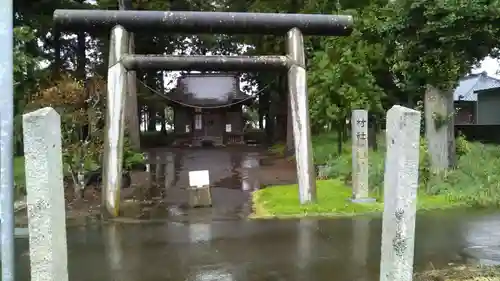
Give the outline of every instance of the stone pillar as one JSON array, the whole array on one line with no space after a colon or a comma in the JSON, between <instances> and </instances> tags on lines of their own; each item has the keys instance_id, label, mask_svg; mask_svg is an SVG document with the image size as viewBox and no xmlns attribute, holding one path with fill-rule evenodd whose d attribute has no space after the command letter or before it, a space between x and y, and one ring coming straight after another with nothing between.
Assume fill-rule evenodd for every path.
<instances>
[{"instance_id":1,"label":"stone pillar","mask_svg":"<svg viewBox=\"0 0 500 281\"><path fill-rule=\"evenodd\" d=\"M132 148L140 151L140 125L139 116L137 113L138 109L137 88L137 76L136 71L128 71L127 76L127 91L126 106L127 110L126 117L126 125ZM135 53L134 35L130 33L129 40L129 46L128 51L130 55Z\"/></svg>"},{"instance_id":2,"label":"stone pillar","mask_svg":"<svg viewBox=\"0 0 500 281\"><path fill-rule=\"evenodd\" d=\"M375 202L375 199L369 197L368 174L368 112L365 110L353 110L352 113L351 123L352 145L352 187L353 193L352 202L359 203Z\"/></svg>"},{"instance_id":3,"label":"stone pillar","mask_svg":"<svg viewBox=\"0 0 500 281\"><path fill-rule=\"evenodd\" d=\"M420 126L421 112L396 105L387 112L386 135L387 147L384 180L384 205L382 235L380 281L411 281L413 273L416 204L418 185L419 151Z\"/></svg>"},{"instance_id":4,"label":"stone pillar","mask_svg":"<svg viewBox=\"0 0 500 281\"><path fill-rule=\"evenodd\" d=\"M105 217L117 217L119 213L120 194L122 182L123 158L125 119L126 91L127 74L126 70L121 61L128 51L129 47L128 42L128 32L121 26L115 26L111 31L111 35L109 55L109 65L107 81L106 116L106 123L104 145L103 178L102 205L102 215Z\"/></svg>"},{"instance_id":5,"label":"stone pillar","mask_svg":"<svg viewBox=\"0 0 500 281\"><path fill-rule=\"evenodd\" d=\"M443 92L438 89L428 85L426 90L424 106L425 118L425 132L432 168L437 172L447 169L455 164L455 153L454 116L454 111L453 94L449 93Z\"/></svg>"},{"instance_id":6,"label":"stone pillar","mask_svg":"<svg viewBox=\"0 0 500 281\"><path fill-rule=\"evenodd\" d=\"M307 75L305 67L305 58L303 38L301 31L296 28L292 28L287 35L287 53L291 63L288 73L288 90L290 98L293 122L293 135L299 192L299 199L301 204L316 202L316 177L313 162L313 155L307 92Z\"/></svg>"},{"instance_id":7,"label":"stone pillar","mask_svg":"<svg viewBox=\"0 0 500 281\"><path fill-rule=\"evenodd\" d=\"M65 202L64 195L61 132L60 116L54 109L47 107L23 115L23 127L26 179L30 258L31 270L31 280L38 281L67 281L68 277Z\"/></svg>"}]
</instances>

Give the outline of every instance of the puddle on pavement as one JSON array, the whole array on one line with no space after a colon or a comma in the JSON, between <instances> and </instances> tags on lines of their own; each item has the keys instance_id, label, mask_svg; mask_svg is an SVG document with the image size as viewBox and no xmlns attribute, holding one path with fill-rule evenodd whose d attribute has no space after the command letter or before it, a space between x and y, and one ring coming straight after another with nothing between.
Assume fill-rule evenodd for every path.
<instances>
[{"instance_id":1,"label":"puddle on pavement","mask_svg":"<svg viewBox=\"0 0 500 281\"><path fill-rule=\"evenodd\" d=\"M149 167L140 189L140 194L135 198L139 199L133 203L127 202L123 204L123 216L127 218L146 219L170 219L184 222L240 219L248 216L251 212L251 192L260 189L265 185L274 183L262 179L263 169L272 169L272 164L262 168L260 163L265 159L270 162L266 155L266 151L259 148L246 147L237 149L225 148L216 148L172 150L152 150L147 153ZM188 208L188 201L189 171L209 170L212 201L212 208ZM295 171L287 167L280 170L286 171L282 176L278 175L273 179L291 183L295 182Z\"/></svg>"},{"instance_id":2,"label":"puddle on pavement","mask_svg":"<svg viewBox=\"0 0 500 281\"><path fill-rule=\"evenodd\" d=\"M159 219L149 223L117 224L92 224L85 226L68 228L69 275L72 281L98 281L107 280L136 281L183 280L190 281L209 280L252 281L309 280L313 281L348 280L378 280L380 249L381 221L376 218L366 218L283 220L265 220L257 221L242 219L250 212L249 193L263 185L262 176L256 176L262 167L259 152L251 151L228 153L208 149L204 150L186 150L179 152L154 151L149 154L151 190L146 193L150 201L132 214L141 213L142 219ZM468 212L441 212L421 214L417 218L415 257L415 270L420 271L434 267L441 268L453 263L467 262L472 259L479 261L499 255L498 242L500 238L500 213L488 214ZM187 196L185 188L188 183L188 171L209 169L212 188L213 208L186 209ZM28 240L21 234L16 241L17 258L16 263L18 274L16 280L29 281L29 269ZM474 255L465 255L465 249L475 249Z\"/></svg>"},{"instance_id":3,"label":"puddle on pavement","mask_svg":"<svg viewBox=\"0 0 500 281\"><path fill-rule=\"evenodd\" d=\"M68 229L69 274L71 280L101 281L108 280L134 281L185 280L189 281L208 280L252 281L273 280L312 280L316 281L345 280L378 280L380 249L381 221L376 218L347 218L323 220L274 220L258 221L240 220L197 223L166 222L154 224L119 224L97 225ZM500 240L500 213L492 214L446 212L421 215L417 217L415 257L415 270L420 271L427 269L446 267L450 262L457 263L465 262L461 250L477 246L495 248ZM19 254L16 261L19 281L29 281L29 257L20 253L27 252L27 239L15 239Z\"/></svg>"}]
</instances>

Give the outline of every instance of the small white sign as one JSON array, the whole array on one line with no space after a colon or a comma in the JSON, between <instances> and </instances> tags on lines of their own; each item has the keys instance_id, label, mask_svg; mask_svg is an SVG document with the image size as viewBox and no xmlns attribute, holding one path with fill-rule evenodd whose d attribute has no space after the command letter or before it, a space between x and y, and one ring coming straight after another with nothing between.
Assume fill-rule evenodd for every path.
<instances>
[{"instance_id":1,"label":"small white sign","mask_svg":"<svg viewBox=\"0 0 500 281\"><path fill-rule=\"evenodd\" d=\"M231 129L231 124L226 124L226 132L229 132L227 133L231 132L232 128Z\"/></svg>"},{"instance_id":2,"label":"small white sign","mask_svg":"<svg viewBox=\"0 0 500 281\"><path fill-rule=\"evenodd\" d=\"M202 170L198 171L189 171L189 183L190 187L199 187L208 186L210 182L209 181L209 171L207 170Z\"/></svg>"}]
</instances>

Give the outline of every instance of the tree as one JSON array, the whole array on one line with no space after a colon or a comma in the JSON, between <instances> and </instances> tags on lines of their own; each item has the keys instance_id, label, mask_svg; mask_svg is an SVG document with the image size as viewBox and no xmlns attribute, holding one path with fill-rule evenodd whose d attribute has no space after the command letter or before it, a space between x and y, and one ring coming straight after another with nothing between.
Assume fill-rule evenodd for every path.
<instances>
[{"instance_id":1,"label":"tree","mask_svg":"<svg viewBox=\"0 0 500 281\"><path fill-rule=\"evenodd\" d=\"M22 141L22 131L21 127L22 123L20 116L24 109L24 107L30 96L30 94L37 85L36 75L39 59L35 54L28 52L27 45L35 40L35 35L33 30L27 26L18 26L13 29L14 35L13 62L14 70L14 97L13 101L14 105L15 131L14 130L16 154L20 154L22 149L21 145Z\"/></svg>"},{"instance_id":2,"label":"tree","mask_svg":"<svg viewBox=\"0 0 500 281\"><path fill-rule=\"evenodd\" d=\"M456 158L455 153L453 118L453 101L452 90L456 85L461 77L466 74L487 55L498 56L499 37L500 32L496 26L498 21L500 6L500 2L496 1L478 0L441 1L429 0L422 0L412 1L406 0L393 2L386 7L386 17L384 23L380 25L381 37L386 39L388 44L392 47L393 53L389 60L392 65L391 70L398 82L398 86L409 98L414 103L422 98L424 91L428 95L442 101L440 105L433 107L426 103L426 120L425 124L429 145L434 167L442 168L437 159L448 159L445 166L453 166ZM435 123L439 120L446 120L440 123L439 129L435 129ZM431 134L441 137L430 138ZM443 113L440 108L445 108Z\"/></svg>"},{"instance_id":3,"label":"tree","mask_svg":"<svg viewBox=\"0 0 500 281\"><path fill-rule=\"evenodd\" d=\"M433 85L443 90L451 90L462 76L469 72L471 68L477 64L488 55L498 56L497 48L500 42L500 31L496 26L499 16L500 3L496 1L478 0L443 1L429 0L422 0L412 1L407 0L403 1L395 1L386 7L385 16L380 25L380 36L386 40L393 48L393 54L390 60L393 66L392 70L399 81L398 85L408 93L422 93L426 84Z\"/></svg>"},{"instance_id":4,"label":"tree","mask_svg":"<svg viewBox=\"0 0 500 281\"><path fill-rule=\"evenodd\" d=\"M350 37L329 37L321 39L319 50L315 51L309 63L309 87L311 110L311 118L316 132L327 128L333 129L339 133L339 151L341 147L342 135L345 131L346 119L350 116L352 109L366 109L377 113L382 111L381 101L384 95L383 89L378 86L371 70L381 59L378 54L383 52L384 44L371 44L363 39L363 28L362 21L356 21L359 23Z\"/></svg>"}]
</instances>

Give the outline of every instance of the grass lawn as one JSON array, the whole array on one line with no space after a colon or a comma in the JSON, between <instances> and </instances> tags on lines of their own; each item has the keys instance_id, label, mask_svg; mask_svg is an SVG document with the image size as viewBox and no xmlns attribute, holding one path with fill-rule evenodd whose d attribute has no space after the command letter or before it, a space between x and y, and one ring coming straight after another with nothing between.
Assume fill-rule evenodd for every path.
<instances>
[{"instance_id":1,"label":"grass lawn","mask_svg":"<svg viewBox=\"0 0 500 281\"><path fill-rule=\"evenodd\" d=\"M317 204L300 205L298 197L298 185L292 185L271 186L253 193L254 214L250 217L255 218L278 218L314 216L350 216L359 214L380 213L383 209L383 203L379 202L370 204L354 204L348 201L352 195L352 189L348 187L340 180L336 179L330 180L317 180ZM417 208L421 210L443 209L461 207L464 203L451 201L444 195L437 195L433 196L422 193L418 195ZM375 194L373 197L380 199Z\"/></svg>"},{"instance_id":2,"label":"grass lawn","mask_svg":"<svg viewBox=\"0 0 500 281\"><path fill-rule=\"evenodd\" d=\"M14 160L14 181L18 184L24 185L25 179L25 172L24 161L24 157L15 157Z\"/></svg>"},{"instance_id":3,"label":"grass lawn","mask_svg":"<svg viewBox=\"0 0 500 281\"><path fill-rule=\"evenodd\" d=\"M23 197L25 188L25 174L24 157L15 157L14 160L14 174L15 190L14 194L15 200L17 200Z\"/></svg>"}]
</instances>

